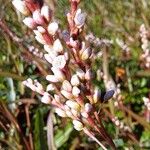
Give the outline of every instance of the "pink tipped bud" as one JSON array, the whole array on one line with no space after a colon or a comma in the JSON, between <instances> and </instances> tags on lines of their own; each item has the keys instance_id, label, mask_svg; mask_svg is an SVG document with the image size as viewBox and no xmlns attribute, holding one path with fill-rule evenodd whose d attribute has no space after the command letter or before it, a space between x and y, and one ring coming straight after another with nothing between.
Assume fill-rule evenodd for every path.
<instances>
[{"instance_id":1,"label":"pink tipped bud","mask_svg":"<svg viewBox=\"0 0 150 150\"><path fill-rule=\"evenodd\" d=\"M67 100L69 101L66 101L66 105L75 110L79 111L80 107L80 105L76 102L71 100Z\"/></svg>"},{"instance_id":2,"label":"pink tipped bud","mask_svg":"<svg viewBox=\"0 0 150 150\"><path fill-rule=\"evenodd\" d=\"M90 55L91 57L92 50L90 48L86 48L88 49L85 49L81 55L81 59L85 61L85 60L89 59Z\"/></svg>"},{"instance_id":3,"label":"pink tipped bud","mask_svg":"<svg viewBox=\"0 0 150 150\"><path fill-rule=\"evenodd\" d=\"M30 13L30 12L26 6L25 1L19 0L13 0L12 3L16 9L24 15L29 15Z\"/></svg>"},{"instance_id":4,"label":"pink tipped bud","mask_svg":"<svg viewBox=\"0 0 150 150\"><path fill-rule=\"evenodd\" d=\"M51 103L51 99L49 94L48 94L46 91L41 99L41 102L46 104L50 104Z\"/></svg>"},{"instance_id":5,"label":"pink tipped bud","mask_svg":"<svg viewBox=\"0 0 150 150\"><path fill-rule=\"evenodd\" d=\"M63 47L59 39L58 39L54 41L53 48L56 52L63 52Z\"/></svg>"},{"instance_id":6,"label":"pink tipped bud","mask_svg":"<svg viewBox=\"0 0 150 150\"><path fill-rule=\"evenodd\" d=\"M40 14L40 10L35 10L33 13L33 18L36 23L40 25L43 25L45 23L44 20L43 16Z\"/></svg>"},{"instance_id":7,"label":"pink tipped bud","mask_svg":"<svg viewBox=\"0 0 150 150\"><path fill-rule=\"evenodd\" d=\"M53 84L49 84L46 89L47 93L49 91L54 91L55 90L55 86Z\"/></svg>"},{"instance_id":8,"label":"pink tipped bud","mask_svg":"<svg viewBox=\"0 0 150 150\"><path fill-rule=\"evenodd\" d=\"M30 17L26 17L23 21L24 24L30 28L33 29L36 27L36 24L34 20L32 20L34 19Z\"/></svg>"},{"instance_id":9,"label":"pink tipped bud","mask_svg":"<svg viewBox=\"0 0 150 150\"><path fill-rule=\"evenodd\" d=\"M67 117L66 113L64 113L66 112L59 108L56 108L55 111L58 115L58 116L63 117Z\"/></svg>"},{"instance_id":10,"label":"pink tipped bud","mask_svg":"<svg viewBox=\"0 0 150 150\"><path fill-rule=\"evenodd\" d=\"M78 76L76 74L72 76L71 79L71 84L74 86L78 86L80 83Z\"/></svg>"},{"instance_id":11,"label":"pink tipped bud","mask_svg":"<svg viewBox=\"0 0 150 150\"><path fill-rule=\"evenodd\" d=\"M52 67L51 69L53 72L56 78L60 81L64 81L65 80L65 76L63 72L58 68Z\"/></svg>"},{"instance_id":12,"label":"pink tipped bud","mask_svg":"<svg viewBox=\"0 0 150 150\"><path fill-rule=\"evenodd\" d=\"M82 80L86 79L85 78L85 72L81 69L77 69L76 72L77 76Z\"/></svg>"},{"instance_id":13,"label":"pink tipped bud","mask_svg":"<svg viewBox=\"0 0 150 150\"><path fill-rule=\"evenodd\" d=\"M72 87L69 81L65 80L64 80L62 85L62 89L68 92L71 92L72 91Z\"/></svg>"},{"instance_id":14,"label":"pink tipped bud","mask_svg":"<svg viewBox=\"0 0 150 150\"><path fill-rule=\"evenodd\" d=\"M72 90L72 94L76 97L78 97L80 93L80 89L78 87L74 86Z\"/></svg>"},{"instance_id":15,"label":"pink tipped bud","mask_svg":"<svg viewBox=\"0 0 150 150\"><path fill-rule=\"evenodd\" d=\"M56 31L57 33L58 28L58 24L55 22L53 22L48 25L48 30L49 34L54 35L55 35Z\"/></svg>"},{"instance_id":16,"label":"pink tipped bud","mask_svg":"<svg viewBox=\"0 0 150 150\"><path fill-rule=\"evenodd\" d=\"M44 45L46 44L45 40L44 40L42 36L42 38L38 36L35 36L35 39L40 43Z\"/></svg>"},{"instance_id":17,"label":"pink tipped bud","mask_svg":"<svg viewBox=\"0 0 150 150\"><path fill-rule=\"evenodd\" d=\"M48 6L43 6L41 9L41 14L47 21L48 23L50 21L52 16L52 12L49 8Z\"/></svg>"},{"instance_id":18,"label":"pink tipped bud","mask_svg":"<svg viewBox=\"0 0 150 150\"><path fill-rule=\"evenodd\" d=\"M76 120L73 120L73 124L75 129L79 131L81 131L83 129L83 125L80 121Z\"/></svg>"},{"instance_id":19,"label":"pink tipped bud","mask_svg":"<svg viewBox=\"0 0 150 150\"><path fill-rule=\"evenodd\" d=\"M47 75L46 77L46 81L47 80L51 82L54 82L55 83L60 81L53 75Z\"/></svg>"},{"instance_id":20,"label":"pink tipped bud","mask_svg":"<svg viewBox=\"0 0 150 150\"><path fill-rule=\"evenodd\" d=\"M66 60L64 55L60 55L56 57L55 58L53 62L52 61L52 66L56 68L63 69L64 68L66 64Z\"/></svg>"},{"instance_id":21,"label":"pink tipped bud","mask_svg":"<svg viewBox=\"0 0 150 150\"><path fill-rule=\"evenodd\" d=\"M54 98L57 102L61 102L61 99L59 95L55 94L54 93Z\"/></svg>"},{"instance_id":22,"label":"pink tipped bud","mask_svg":"<svg viewBox=\"0 0 150 150\"><path fill-rule=\"evenodd\" d=\"M62 95L68 99L72 99L73 97L74 96L70 93L64 90L61 90Z\"/></svg>"}]
</instances>

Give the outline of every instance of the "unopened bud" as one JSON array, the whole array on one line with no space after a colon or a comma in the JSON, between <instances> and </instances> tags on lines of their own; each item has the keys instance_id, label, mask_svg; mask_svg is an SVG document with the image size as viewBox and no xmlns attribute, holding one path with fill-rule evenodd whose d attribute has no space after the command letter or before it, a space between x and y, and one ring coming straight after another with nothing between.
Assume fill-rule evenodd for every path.
<instances>
[{"instance_id":1,"label":"unopened bud","mask_svg":"<svg viewBox=\"0 0 150 150\"><path fill-rule=\"evenodd\" d=\"M81 69L77 69L76 72L77 76L82 80L84 80L85 76L85 72Z\"/></svg>"},{"instance_id":2,"label":"unopened bud","mask_svg":"<svg viewBox=\"0 0 150 150\"><path fill-rule=\"evenodd\" d=\"M58 68L52 67L51 69L53 72L56 78L60 81L64 81L65 80L65 76L63 72Z\"/></svg>"},{"instance_id":3,"label":"unopened bud","mask_svg":"<svg viewBox=\"0 0 150 150\"><path fill-rule=\"evenodd\" d=\"M53 48L56 52L62 52L63 51L63 47L59 39L58 39L54 41Z\"/></svg>"},{"instance_id":4,"label":"unopened bud","mask_svg":"<svg viewBox=\"0 0 150 150\"><path fill-rule=\"evenodd\" d=\"M50 21L52 16L52 12L49 8L48 6L43 6L41 9L41 14L47 21L48 23Z\"/></svg>"},{"instance_id":5,"label":"unopened bud","mask_svg":"<svg viewBox=\"0 0 150 150\"><path fill-rule=\"evenodd\" d=\"M49 91L54 91L55 90L55 86L53 84L49 84L46 89L47 93Z\"/></svg>"},{"instance_id":6,"label":"unopened bud","mask_svg":"<svg viewBox=\"0 0 150 150\"><path fill-rule=\"evenodd\" d=\"M24 24L28 27L32 29L34 29L36 26L36 24L34 20L32 20L34 19L30 17L26 17L23 21Z\"/></svg>"},{"instance_id":7,"label":"unopened bud","mask_svg":"<svg viewBox=\"0 0 150 150\"><path fill-rule=\"evenodd\" d=\"M76 74L72 76L71 79L71 84L74 86L78 86L80 83L78 76Z\"/></svg>"},{"instance_id":8,"label":"unopened bud","mask_svg":"<svg viewBox=\"0 0 150 150\"><path fill-rule=\"evenodd\" d=\"M44 41L43 37L35 36L35 39L40 43L44 45L46 44L45 39Z\"/></svg>"},{"instance_id":9,"label":"unopened bud","mask_svg":"<svg viewBox=\"0 0 150 150\"><path fill-rule=\"evenodd\" d=\"M48 94L46 91L41 99L41 102L46 104L50 104L51 103L51 99L49 94Z\"/></svg>"},{"instance_id":10,"label":"unopened bud","mask_svg":"<svg viewBox=\"0 0 150 150\"><path fill-rule=\"evenodd\" d=\"M67 117L66 113L64 113L66 112L59 108L56 108L55 111L58 115L58 116L63 117Z\"/></svg>"},{"instance_id":11,"label":"unopened bud","mask_svg":"<svg viewBox=\"0 0 150 150\"><path fill-rule=\"evenodd\" d=\"M47 75L46 77L46 81L47 80L51 82L54 82L55 83L60 81L53 75Z\"/></svg>"},{"instance_id":12,"label":"unopened bud","mask_svg":"<svg viewBox=\"0 0 150 150\"><path fill-rule=\"evenodd\" d=\"M80 89L78 87L74 86L72 90L72 94L76 97L78 97L80 93Z\"/></svg>"},{"instance_id":13,"label":"unopened bud","mask_svg":"<svg viewBox=\"0 0 150 150\"><path fill-rule=\"evenodd\" d=\"M38 31L42 34L46 32L45 28L41 26L37 26Z\"/></svg>"},{"instance_id":14,"label":"unopened bud","mask_svg":"<svg viewBox=\"0 0 150 150\"><path fill-rule=\"evenodd\" d=\"M36 23L40 25L43 25L45 23L44 20L43 16L40 14L40 10L35 10L33 13L33 18Z\"/></svg>"},{"instance_id":15,"label":"unopened bud","mask_svg":"<svg viewBox=\"0 0 150 150\"><path fill-rule=\"evenodd\" d=\"M80 121L76 120L73 120L73 124L75 129L79 131L81 131L83 129L83 125Z\"/></svg>"},{"instance_id":16,"label":"unopened bud","mask_svg":"<svg viewBox=\"0 0 150 150\"><path fill-rule=\"evenodd\" d=\"M55 35L56 31L57 33L58 28L58 24L55 22L53 22L48 25L48 30L49 34L54 35Z\"/></svg>"},{"instance_id":17,"label":"unopened bud","mask_svg":"<svg viewBox=\"0 0 150 150\"><path fill-rule=\"evenodd\" d=\"M17 10L21 12L21 13L25 15L29 15L30 13L30 12L26 6L25 1L19 0L13 0L12 3Z\"/></svg>"},{"instance_id":18,"label":"unopened bud","mask_svg":"<svg viewBox=\"0 0 150 150\"><path fill-rule=\"evenodd\" d=\"M44 58L50 63L52 63L53 59L49 54L44 54Z\"/></svg>"},{"instance_id":19,"label":"unopened bud","mask_svg":"<svg viewBox=\"0 0 150 150\"><path fill-rule=\"evenodd\" d=\"M88 58L90 57L92 52L91 48L86 48L88 49L85 49L81 55L81 59L84 60L90 59Z\"/></svg>"},{"instance_id":20,"label":"unopened bud","mask_svg":"<svg viewBox=\"0 0 150 150\"><path fill-rule=\"evenodd\" d=\"M89 80L93 79L93 75L94 77L92 70L90 69L88 69L85 74L85 79L88 80Z\"/></svg>"},{"instance_id":21,"label":"unopened bud","mask_svg":"<svg viewBox=\"0 0 150 150\"><path fill-rule=\"evenodd\" d=\"M101 93L98 88L95 88L93 97L94 103L98 103L96 102L100 99Z\"/></svg>"},{"instance_id":22,"label":"unopened bud","mask_svg":"<svg viewBox=\"0 0 150 150\"><path fill-rule=\"evenodd\" d=\"M62 85L62 89L66 91L71 92L72 91L72 87L69 81L65 80L64 80Z\"/></svg>"},{"instance_id":23,"label":"unopened bud","mask_svg":"<svg viewBox=\"0 0 150 150\"><path fill-rule=\"evenodd\" d=\"M66 103L66 105L73 109L74 109L78 111L80 108L79 104L76 102L71 100L67 100Z\"/></svg>"},{"instance_id":24,"label":"unopened bud","mask_svg":"<svg viewBox=\"0 0 150 150\"><path fill-rule=\"evenodd\" d=\"M92 111L93 107L90 103L86 103L85 106L85 110L88 114L89 113Z\"/></svg>"},{"instance_id":25,"label":"unopened bud","mask_svg":"<svg viewBox=\"0 0 150 150\"><path fill-rule=\"evenodd\" d=\"M64 68L66 64L66 60L64 55L60 55L56 57L55 58L53 62L52 61L52 66L56 68L63 69Z\"/></svg>"},{"instance_id":26,"label":"unopened bud","mask_svg":"<svg viewBox=\"0 0 150 150\"><path fill-rule=\"evenodd\" d=\"M68 99L72 99L73 95L71 93L64 90L61 90L62 95Z\"/></svg>"},{"instance_id":27,"label":"unopened bud","mask_svg":"<svg viewBox=\"0 0 150 150\"><path fill-rule=\"evenodd\" d=\"M60 96L56 94L54 94L54 99L58 102L62 101L61 100Z\"/></svg>"}]
</instances>

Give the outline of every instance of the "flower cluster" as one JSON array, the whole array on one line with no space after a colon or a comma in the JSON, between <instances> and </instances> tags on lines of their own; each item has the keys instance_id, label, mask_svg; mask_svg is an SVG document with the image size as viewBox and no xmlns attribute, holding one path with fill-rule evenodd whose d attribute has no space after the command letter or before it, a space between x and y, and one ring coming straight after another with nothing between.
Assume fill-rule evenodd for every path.
<instances>
[{"instance_id":1,"label":"flower cluster","mask_svg":"<svg viewBox=\"0 0 150 150\"><path fill-rule=\"evenodd\" d=\"M148 35L148 31L147 31L145 26L143 23L140 28L140 34L142 45L141 47L143 51L143 54L141 56L141 61L143 62L144 66L144 67L149 68L150 68L150 53L149 44Z\"/></svg>"},{"instance_id":2,"label":"flower cluster","mask_svg":"<svg viewBox=\"0 0 150 150\"><path fill-rule=\"evenodd\" d=\"M101 128L97 124L100 120L96 117L98 114L95 108L95 104L100 100L100 90L91 83L94 77L94 74L92 70L93 51L90 47L86 46L86 42L82 41L79 36L82 32L85 22L86 18L86 14L82 13L81 9L78 9L79 0L70 0L71 8L70 12L68 12L67 17L69 27L69 31L63 31L62 33L58 33L59 27L58 23L52 18L52 12L47 5L43 4L41 1L25 0L14 0L12 2L16 9L26 16L23 22L34 32L36 40L43 45L45 51L44 58L48 62L51 69L51 74L47 75L46 79L49 83L45 89L37 80L28 79L22 83L34 91L42 95L41 101L44 103L53 105L57 114L62 117L67 117L71 118L74 128L79 131L83 130L87 134L93 136L94 134L91 130L95 129L97 132L101 133ZM114 148L113 142L103 133L102 135L104 139L109 141ZM92 128L89 132L88 128Z\"/></svg>"}]
</instances>

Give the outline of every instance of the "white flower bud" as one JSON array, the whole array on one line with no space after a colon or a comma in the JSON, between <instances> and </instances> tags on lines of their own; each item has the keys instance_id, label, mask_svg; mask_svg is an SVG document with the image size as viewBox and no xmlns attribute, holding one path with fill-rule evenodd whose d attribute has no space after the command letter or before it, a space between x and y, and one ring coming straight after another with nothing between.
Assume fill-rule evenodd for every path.
<instances>
[{"instance_id":1,"label":"white flower bud","mask_svg":"<svg viewBox=\"0 0 150 150\"><path fill-rule=\"evenodd\" d=\"M48 25L48 30L49 34L54 35L55 35L56 31L57 33L58 28L58 24L55 22L53 22Z\"/></svg>"},{"instance_id":2,"label":"white flower bud","mask_svg":"<svg viewBox=\"0 0 150 150\"><path fill-rule=\"evenodd\" d=\"M50 63L52 63L53 59L49 54L44 54L44 58Z\"/></svg>"},{"instance_id":3,"label":"white flower bud","mask_svg":"<svg viewBox=\"0 0 150 150\"><path fill-rule=\"evenodd\" d=\"M41 33L45 33L46 32L45 28L44 28L41 26L37 26L37 30Z\"/></svg>"},{"instance_id":4,"label":"white flower bud","mask_svg":"<svg viewBox=\"0 0 150 150\"><path fill-rule=\"evenodd\" d=\"M78 87L74 86L72 90L72 94L76 97L78 97L80 93L80 89Z\"/></svg>"},{"instance_id":5,"label":"white flower bud","mask_svg":"<svg viewBox=\"0 0 150 150\"><path fill-rule=\"evenodd\" d=\"M79 111L80 107L80 105L76 102L71 100L67 100L66 103L66 105L73 109L74 109L78 111Z\"/></svg>"},{"instance_id":6,"label":"white flower bud","mask_svg":"<svg viewBox=\"0 0 150 150\"><path fill-rule=\"evenodd\" d=\"M43 25L45 23L43 17L40 13L40 10L35 10L33 13L33 18L36 23L40 25Z\"/></svg>"},{"instance_id":7,"label":"white flower bud","mask_svg":"<svg viewBox=\"0 0 150 150\"><path fill-rule=\"evenodd\" d=\"M53 51L53 49L51 45L44 45L44 50L49 53L49 52Z\"/></svg>"},{"instance_id":8,"label":"white flower bud","mask_svg":"<svg viewBox=\"0 0 150 150\"><path fill-rule=\"evenodd\" d=\"M79 131L81 131L83 129L83 125L80 121L76 120L73 120L73 124L75 129Z\"/></svg>"},{"instance_id":9,"label":"white flower bud","mask_svg":"<svg viewBox=\"0 0 150 150\"><path fill-rule=\"evenodd\" d=\"M21 12L21 13L25 15L29 15L30 13L30 12L26 6L25 1L19 0L13 0L12 3L17 10Z\"/></svg>"},{"instance_id":10,"label":"white flower bud","mask_svg":"<svg viewBox=\"0 0 150 150\"><path fill-rule=\"evenodd\" d=\"M52 66L56 68L63 69L64 68L66 64L66 60L64 56L65 55L60 55L56 57L52 63Z\"/></svg>"},{"instance_id":11,"label":"white flower bud","mask_svg":"<svg viewBox=\"0 0 150 150\"><path fill-rule=\"evenodd\" d=\"M62 52L63 51L63 47L59 39L58 39L54 41L53 48L56 52Z\"/></svg>"},{"instance_id":12,"label":"white flower bud","mask_svg":"<svg viewBox=\"0 0 150 150\"><path fill-rule=\"evenodd\" d=\"M91 57L92 50L90 48L86 48L88 49L85 49L81 55L81 59L85 61L85 60L89 59L90 55Z\"/></svg>"},{"instance_id":13,"label":"white flower bud","mask_svg":"<svg viewBox=\"0 0 150 150\"><path fill-rule=\"evenodd\" d=\"M88 113L92 111L93 107L90 103L86 103L85 106L85 111Z\"/></svg>"},{"instance_id":14,"label":"white flower bud","mask_svg":"<svg viewBox=\"0 0 150 150\"><path fill-rule=\"evenodd\" d=\"M89 116L87 112L82 112L81 114L84 118L88 118Z\"/></svg>"},{"instance_id":15,"label":"white flower bud","mask_svg":"<svg viewBox=\"0 0 150 150\"><path fill-rule=\"evenodd\" d=\"M41 14L48 22L52 19L51 18L52 13L48 6L43 6L41 9Z\"/></svg>"},{"instance_id":16,"label":"white flower bud","mask_svg":"<svg viewBox=\"0 0 150 150\"><path fill-rule=\"evenodd\" d=\"M81 9L78 9L74 18L74 21L77 27L80 28L85 24L86 14L85 13L81 13Z\"/></svg>"},{"instance_id":17,"label":"white flower bud","mask_svg":"<svg viewBox=\"0 0 150 150\"><path fill-rule=\"evenodd\" d=\"M40 43L44 45L46 44L46 43L43 37L35 36L35 39Z\"/></svg>"},{"instance_id":18,"label":"white flower bud","mask_svg":"<svg viewBox=\"0 0 150 150\"><path fill-rule=\"evenodd\" d=\"M91 69L88 69L85 74L85 79L87 80L91 80L93 77L94 76Z\"/></svg>"},{"instance_id":19,"label":"white flower bud","mask_svg":"<svg viewBox=\"0 0 150 150\"><path fill-rule=\"evenodd\" d=\"M68 99L72 99L73 95L70 93L64 90L61 90L62 95Z\"/></svg>"},{"instance_id":20,"label":"white flower bud","mask_svg":"<svg viewBox=\"0 0 150 150\"><path fill-rule=\"evenodd\" d=\"M80 112L74 109L71 109L71 111L73 115L73 116L78 117L80 113L78 113Z\"/></svg>"},{"instance_id":21,"label":"white flower bud","mask_svg":"<svg viewBox=\"0 0 150 150\"><path fill-rule=\"evenodd\" d=\"M71 84L74 86L78 86L80 83L78 76L76 74L72 76L71 79Z\"/></svg>"},{"instance_id":22,"label":"white flower bud","mask_svg":"<svg viewBox=\"0 0 150 150\"><path fill-rule=\"evenodd\" d=\"M34 19L30 17L26 17L23 21L24 24L28 27L32 29L34 29L36 26L36 24L34 20L32 20Z\"/></svg>"},{"instance_id":23,"label":"white flower bud","mask_svg":"<svg viewBox=\"0 0 150 150\"><path fill-rule=\"evenodd\" d=\"M61 99L59 95L55 94L54 93L54 98L57 102L61 102Z\"/></svg>"},{"instance_id":24,"label":"white flower bud","mask_svg":"<svg viewBox=\"0 0 150 150\"><path fill-rule=\"evenodd\" d=\"M70 111L72 110L67 110L66 113L68 117L72 118L73 116L72 112Z\"/></svg>"},{"instance_id":25,"label":"white flower bud","mask_svg":"<svg viewBox=\"0 0 150 150\"><path fill-rule=\"evenodd\" d=\"M47 80L51 82L54 82L55 83L60 81L53 75L47 75L46 77L46 81Z\"/></svg>"},{"instance_id":26,"label":"white flower bud","mask_svg":"<svg viewBox=\"0 0 150 150\"><path fill-rule=\"evenodd\" d=\"M49 94L48 94L46 91L41 99L41 102L46 104L50 104L51 103L51 99Z\"/></svg>"},{"instance_id":27,"label":"white flower bud","mask_svg":"<svg viewBox=\"0 0 150 150\"><path fill-rule=\"evenodd\" d=\"M65 76L63 72L58 68L52 67L51 69L53 72L56 78L60 81L64 81L65 80Z\"/></svg>"},{"instance_id":28,"label":"white flower bud","mask_svg":"<svg viewBox=\"0 0 150 150\"><path fill-rule=\"evenodd\" d=\"M65 80L64 80L62 85L62 89L68 92L71 92L72 91L72 87L69 81Z\"/></svg>"},{"instance_id":29,"label":"white flower bud","mask_svg":"<svg viewBox=\"0 0 150 150\"><path fill-rule=\"evenodd\" d=\"M94 103L98 103L96 102L100 99L101 93L98 88L95 88L93 97Z\"/></svg>"},{"instance_id":30,"label":"white flower bud","mask_svg":"<svg viewBox=\"0 0 150 150\"><path fill-rule=\"evenodd\" d=\"M64 113L66 112L59 108L56 108L55 111L58 115L58 116L63 117L67 117L66 113Z\"/></svg>"},{"instance_id":31,"label":"white flower bud","mask_svg":"<svg viewBox=\"0 0 150 150\"><path fill-rule=\"evenodd\" d=\"M84 80L85 76L85 72L81 69L77 69L76 72L77 76L82 80Z\"/></svg>"},{"instance_id":32,"label":"white flower bud","mask_svg":"<svg viewBox=\"0 0 150 150\"><path fill-rule=\"evenodd\" d=\"M55 86L53 84L49 84L46 89L47 93L49 91L54 91L55 90Z\"/></svg>"}]
</instances>

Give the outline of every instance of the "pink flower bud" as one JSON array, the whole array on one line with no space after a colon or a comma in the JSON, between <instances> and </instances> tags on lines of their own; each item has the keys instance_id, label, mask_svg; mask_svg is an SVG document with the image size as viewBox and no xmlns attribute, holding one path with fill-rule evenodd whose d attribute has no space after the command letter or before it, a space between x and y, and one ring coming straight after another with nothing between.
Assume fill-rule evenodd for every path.
<instances>
[{"instance_id":1,"label":"pink flower bud","mask_svg":"<svg viewBox=\"0 0 150 150\"><path fill-rule=\"evenodd\" d=\"M78 68L76 71L77 76L82 80L86 79L85 78L85 72L81 69Z\"/></svg>"},{"instance_id":2,"label":"pink flower bud","mask_svg":"<svg viewBox=\"0 0 150 150\"><path fill-rule=\"evenodd\" d=\"M53 75L47 75L46 77L46 81L47 80L51 82L54 82L55 83L60 81Z\"/></svg>"},{"instance_id":3,"label":"pink flower bud","mask_svg":"<svg viewBox=\"0 0 150 150\"><path fill-rule=\"evenodd\" d=\"M81 52L81 58L82 60L86 60L89 59L90 55L91 57L92 50L89 48L88 48L84 50L82 54Z\"/></svg>"},{"instance_id":4,"label":"pink flower bud","mask_svg":"<svg viewBox=\"0 0 150 150\"><path fill-rule=\"evenodd\" d=\"M44 54L45 59L50 63L52 63L53 59L49 54Z\"/></svg>"},{"instance_id":5,"label":"pink flower bud","mask_svg":"<svg viewBox=\"0 0 150 150\"><path fill-rule=\"evenodd\" d=\"M44 45L46 44L45 39L44 41L43 37L35 36L35 39L40 43Z\"/></svg>"},{"instance_id":6,"label":"pink flower bud","mask_svg":"<svg viewBox=\"0 0 150 150\"><path fill-rule=\"evenodd\" d=\"M55 94L54 93L54 98L57 102L61 102L61 99L59 95Z\"/></svg>"},{"instance_id":7,"label":"pink flower bud","mask_svg":"<svg viewBox=\"0 0 150 150\"><path fill-rule=\"evenodd\" d=\"M81 114L84 118L88 118L89 116L87 112L82 112Z\"/></svg>"},{"instance_id":8,"label":"pink flower bud","mask_svg":"<svg viewBox=\"0 0 150 150\"><path fill-rule=\"evenodd\" d=\"M43 28L45 27L40 26L37 26L38 31L41 33L45 33L47 31Z\"/></svg>"},{"instance_id":9,"label":"pink flower bud","mask_svg":"<svg viewBox=\"0 0 150 150\"><path fill-rule=\"evenodd\" d=\"M94 103L97 103L98 100L100 100L101 93L98 88L95 88L93 98Z\"/></svg>"},{"instance_id":10,"label":"pink flower bud","mask_svg":"<svg viewBox=\"0 0 150 150\"><path fill-rule=\"evenodd\" d=\"M56 57L52 63L52 66L56 68L63 69L64 68L66 64L66 60L64 55L60 55Z\"/></svg>"},{"instance_id":11,"label":"pink flower bud","mask_svg":"<svg viewBox=\"0 0 150 150\"><path fill-rule=\"evenodd\" d=\"M41 103L42 102L46 104L50 104L51 103L51 99L49 94L48 94L46 91L41 99Z\"/></svg>"},{"instance_id":12,"label":"pink flower bud","mask_svg":"<svg viewBox=\"0 0 150 150\"><path fill-rule=\"evenodd\" d=\"M30 28L33 29L36 27L36 24L34 20L32 20L34 19L30 17L26 17L23 21L24 24Z\"/></svg>"},{"instance_id":13,"label":"pink flower bud","mask_svg":"<svg viewBox=\"0 0 150 150\"><path fill-rule=\"evenodd\" d=\"M49 34L54 35L55 35L56 31L57 33L58 28L58 24L55 22L53 22L48 25L48 30Z\"/></svg>"},{"instance_id":14,"label":"pink flower bud","mask_svg":"<svg viewBox=\"0 0 150 150\"><path fill-rule=\"evenodd\" d=\"M80 105L76 102L71 100L67 100L66 103L66 105L75 110L79 111L80 109Z\"/></svg>"},{"instance_id":15,"label":"pink flower bud","mask_svg":"<svg viewBox=\"0 0 150 150\"><path fill-rule=\"evenodd\" d=\"M72 91L72 87L69 81L65 80L64 80L62 85L62 89L68 92L71 92Z\"/></svg>"},{"instance_id":16,"label":"pink flower bud","mask_svg":"<svg viewBox=\"0 0 150 150\"><path fill-rule=\"evenodd\" d=\"M49 91L54 91L55 90L55 86L53 84L49 84L46 89L47 93Z\"/></svg>"},{"instance_id":17,"label":"pink flower bud","mask_svg":"<svg viewBox=\"0 0 150 150\"><path fill-rule=\"evenodd\" d=\"M90 80L93 79L93 75L94 76L91 69L88 69L85 74L85 78L86 80Z\"/></svg>"},{"instance_id":18,"label":"pink flower bud","mask_svg":"<svg viewBox=\"0 0 150 150\"><path fill-rule=\"evenodd\" d=\"M74 96L70 93L64 90L61 90L62 95L68 99L72 99L73 97Z\"/></svg>"},{"instance_id":19,"label":"pink flower bud","mask_svg":"<svg viewBox=\"0 0 150 150\"><path fill-rule=\"evenodd\" d=\"M71 84L74 86L78 86L80 83L78 76L76 74L72 76L71 79Z\"/></svg>"},{"instance_id":20,"label":"pink flower bud","mask_svg":"<svg viewBox=\"0 0 150 150\"><path fill-rule=\"evenodd\" d=\"M35 10L33 13L33 18L36 23L40 25L43 25L45 23L44 20L43 16L40 14L40 10Z\"/></svg>"},{"instance_id":21,"label":"pink flower bud","mask_svg":"<svg viewBox=\"0 0 150 150\"><path fill-rule=\"evenodd\" d=\"M75 129L79 131L81 131L83 129L83 125L80 121L76 120L73 120L73 124Z\"/></svg>"},{"instance_id":22,"label":"pink flower bud","mask_svg":"<svg viewBox=\"0 0 150 150\"><path fill-rule=\"evenodd\" d=\"M12 3L17 10L21 12L21 13L25 15L29 15L30 13L30 12L26 6L25 1L19 0L13 0Z\"/></svg>"},{"instance_id":23,"label":"pink flower bud","mask_svg":"<svg viewBox=\"0 0 150 150\"><path fill-rule=\"evenodd\" d=\"M85 106L85 110L88 114L89 113L92 111L93 107L90 103L86 103Z\"/></svg>"},{"instance_id":24,"label":"pink flower bud","mask_svg":"<svg viewBox=\"0 0 150 150\"><path fill-rule=\"evenodd\" d=\"M74 86L72 90L72 94L76 97L78 97L80 93L80 89L78 87Z\"/></svg>"},{"instance_id":25,"label":"pink flower bud","mask_svg":"<svg viewBox=\"0 0 150 150\"><path fill-rule=\"evenodd\" d=\"M53 47L50 45L44 45L44 47L45 51L49 53L49 52L53 51Z\"/></svg>"},{"instance_id":26,"label":"pink flower bud","mask_svg":"<svg viewBox=\"0 0 150 150\"><path fill-rule=\"evenodd\" d=\"M66 113L68 117L72 118L73 116L72 112L70 111L72 110L67 110Z\"/></svg>"},{"instance_id":27,"label":"pink flower bud","mask_svg":"<svg viewBox=\"0 0 150 150\"><path fill-rule=\"evenodd\" d=\"M63 47L59 39L58 39L54 41L53 48L56 52L63 52Z\"/></svg>"},{"instance_id":28,"label":"pink flower bud","mask_svg":"<svg viewBox=\"0 0 150 150\"><path fill-rule=\"evenodd\" d=\"M74 18L74 21L77 27L77 28L81 28L85 23L86 15L85 13L81 13L81 9L78 9Z\"/></svg>"},{"instance_id":29,"label":"pink flower bud","mask_svg":"<svg viewBox=\"0 0 150 150\"><path fill-rule=\"evenodd\" d=\"M60 81L64 81L65 80L65 76L63 72L58 68L52 67L51 69L53 72L56 78Z\"/></svg>"},{"instance_id":30,"label":"pink flower bud","mask_svg":"<svg viewBox=\"0 0 150 150\"><path fill-rule=\"evenodd\" d=\"M64 113L66 112L59 108L56 108L55 111L58 115L58 116L63 117L67 117L66 113Z\"/></svg>"},{"instance_id":31,"label":"pink flower bud","mask_svg":"<svg viewBox=\"0 0 150 150\"><path fill-rule=\"evenodd\" d=\"M48 23L50 21L52 16L52 12L49 8L48 6L43 6L41 9L41 14L47 21Z\"/></svg>"}]
</instances>

